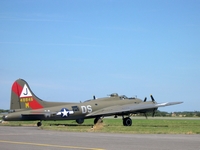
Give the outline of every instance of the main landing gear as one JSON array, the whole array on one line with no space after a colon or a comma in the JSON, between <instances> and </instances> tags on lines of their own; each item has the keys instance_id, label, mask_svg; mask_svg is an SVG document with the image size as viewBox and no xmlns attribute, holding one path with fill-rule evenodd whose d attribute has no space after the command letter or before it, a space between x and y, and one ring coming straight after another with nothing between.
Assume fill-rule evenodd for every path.
<instances>
[{"instance_id":1,"label":"main landing gear","mask_svg":"<svg viewBox=\"0 0 200 150\"><path fill-rule=\"evenodd\" d=\"M82 118L78 119L75 121L79 124L82 124L84 121L84 119Z\"/></svg>"},{"instance_id":2,"label":"main landing gear","mask_svg":"<svg viewBox=\"0 0 200 150\"><path fill-rule=\"evenodd\" d=\"M126 126L131 126L132 124L132 119L129 117L125 117L127 118L122 117L123 121L123 125Z\"/></svg>"},{"instance_id":3,"label":"main landing gear","mask_svg":"<svg viewBox=\"0 0 200 150\"><path fill-rule=\"evenodd\" d=\"M103 119L100 117L96 117L94 120L94 124L101 123L103 123Z\"/></svg>"},{"instance_id":4,"label":"main landing gear","mask_svg":"<svg viewBox=\"0 0 200 150\"><path fill-rule=\"evenodd\" d=\"M42 124L41 120L40 122L37 122L37 126L40 127Z\"/></svg>"}]
</instances>

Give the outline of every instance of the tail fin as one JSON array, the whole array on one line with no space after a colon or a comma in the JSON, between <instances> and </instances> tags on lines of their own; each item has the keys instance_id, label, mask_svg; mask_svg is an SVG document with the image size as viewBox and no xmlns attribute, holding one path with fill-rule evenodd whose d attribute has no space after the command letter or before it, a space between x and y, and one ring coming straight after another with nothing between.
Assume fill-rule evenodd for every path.
<instances>
[{"instance_id":1,"label":"tail fin","mask_svg":"<svg viewBox=\"0 0 200 150\"><path fill-rule=\"evenodd\" d=\"M11 99L10 108L11 110L22 109L39 109L44 107L44 101L43 101L36 96L31 90L28 84L25 80L21 79L18 79L13 83L11 91Z\"/></svg>"}]
</instances>

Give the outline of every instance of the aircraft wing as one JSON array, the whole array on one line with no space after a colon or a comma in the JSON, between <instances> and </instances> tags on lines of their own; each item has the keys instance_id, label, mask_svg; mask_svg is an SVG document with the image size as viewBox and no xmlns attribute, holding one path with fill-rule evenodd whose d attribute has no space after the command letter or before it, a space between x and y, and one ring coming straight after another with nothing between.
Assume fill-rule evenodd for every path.
<instances>
[{"instance_id":1,"label":"aircraft wing","mask_svg":"<svg viewBox=\"0 0 200 150\"><path fill-rule=\"evenodd\" d=\"M68 116L70 114L74 114L74 111L70 111L67 109L64 108L59 111L53 112L49 110L45 110L45 112L43 109L33 110L29 112L31 113L24 114L20 114L24 117L30 117L28 116L35 117L43 117L47 118L49 117L58 115L58 116L62 115L61 116L65 115L63 116Z\"/></svg>"},{"instance_id":2,"label":"aircraft wing","mask_svg":"<svg viewBox=\"0 0 200 150\"><path fill-rule=\"evenodd\" d=\"M130 112L128 113L135 112L136 112L140 110L150 109L154 109L155 108L167 106L179 104L184 102L174 102L158 103L149 103L145 104L145 102L143 102L139 104L132 104L120 105L108 107L95 111L87 115L87 117L93 116L104 115L112 115L125 112L123 113Z\"/></svg>"},{"instance_id":3,"label":"aircraft wing","mask_svg":"<svg viewBox=\"0 0 200 150\"><path fill-rule=\"evenodd\" d=\"M56 113L44 112L42 112L30 111L30 113L23 113L20 115L24 118L28 118L26 119L32 118L37 119L37 117L40 121L41 118L47 118L53 115L54 114Z\"/></svg>"},{"instance_id":4,"label":"aircraft wing","mask_svg":"<svg viewBox=\"0 0 200 150\"><path fill-rule=\"evenodd\" d=\"M23 111L22 110L21 116L23 117L27 117L27 118L29 117L38 118L36 117L41 118L42 117L47 118L57 114L59 111L58 112L46 111L42 110L44 109L35 109L37 110Z\"/></svg>"}]
</instances>

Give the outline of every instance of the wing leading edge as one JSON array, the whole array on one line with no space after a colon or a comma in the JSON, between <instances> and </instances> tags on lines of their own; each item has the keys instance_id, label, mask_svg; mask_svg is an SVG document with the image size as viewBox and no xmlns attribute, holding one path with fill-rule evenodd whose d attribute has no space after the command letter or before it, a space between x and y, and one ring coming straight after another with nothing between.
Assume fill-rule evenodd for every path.
<instances>
[{"instance_id":1,"label":"wing leading edge","mask_svg":"<svg viewBox=\"0 0 200 150\"><path fill-rule=\"evenodd\" d=\"M112 115L120 113L124 113L129 112L129 113L136 112L140 110L153 109L160 107L162 107L174 105L184 103L182 102L174 102L158 103L150 103L146 104L144 101L143 103L137 104L133 104L113 106L104 108L93 112L87 115L87 117L95 116Z\"/></svg>"}]
</instances>

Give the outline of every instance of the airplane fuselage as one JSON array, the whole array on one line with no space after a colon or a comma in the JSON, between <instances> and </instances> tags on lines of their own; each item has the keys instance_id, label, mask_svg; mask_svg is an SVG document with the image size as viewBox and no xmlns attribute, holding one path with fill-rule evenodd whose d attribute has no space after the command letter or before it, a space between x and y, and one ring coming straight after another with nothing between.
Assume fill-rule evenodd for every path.
<instances>
[{"instance_id":1,"label":"airplane fuselage","mask_svg":"<svg viewBox=\"0 0 200 150\"><path fill-rule=\"evenodd\" d=\"M116 106L120 106L126 104L138 104L144 102L141 100L136 98L126 99L119 97L110 97L108 98L93 99L82 103L68 103L65 105L51 107L41 108L43 109L27 110L23 110L16 111L13 113L9 113L8 115L4 116L4 120L7 121L19 121L38 120L72 120L81 119L94 118L97 116L93 117L87 116L89 114L93 112L93 111L97 111L104 108ZM127 115L122 113L117 113L118 116L119 115ZM66 111L61 112L62 109L65 109ZM116 115L116 114L114 114L112 115Z\"/></svg>"}]
</instances>

